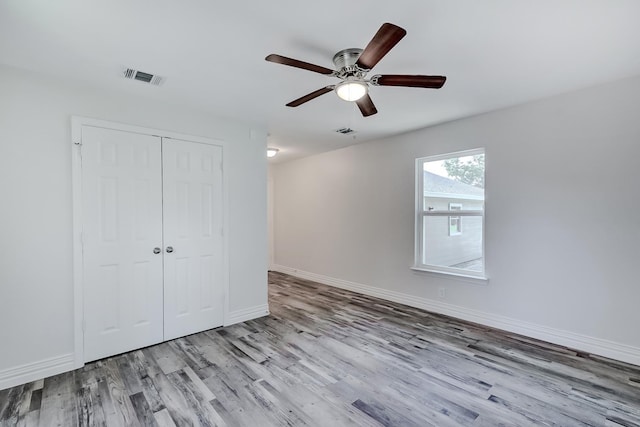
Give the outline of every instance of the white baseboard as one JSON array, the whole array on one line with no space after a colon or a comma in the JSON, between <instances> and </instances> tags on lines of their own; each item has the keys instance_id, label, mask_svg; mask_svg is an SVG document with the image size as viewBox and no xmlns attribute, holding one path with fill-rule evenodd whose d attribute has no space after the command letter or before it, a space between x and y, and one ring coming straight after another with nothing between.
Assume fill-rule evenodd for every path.
<instances>
[{"instance_id":1,"label":"white baseboard","mask_svg":"<svg viewBox=\"0 0 640 427\"><path fill-rule=\"evenodd\" d=\"M69 353L40 361L26 364L0 371L0 390L12 387L41 379L69 371L74 370L74 355Z\"/></svg>"},{"instance_id":2,"label":"white baseboard","mask_svg":"<svg viewBox=\"0 0 640 427\"><path fill-rule=\"evenodd\" d=\"M441 314L541 340L580 351L597 355L640 366L640 348L572 332L531 323L495 314L483 312L437 301L335 278L280 265L272 265L272 270L335 287L348 290Z\"/></svg>"},{"instance_id":3,"label":"white baseboard","mask_svg":"<svg viewBox=\"0 0 640 427\"><path fill-rule=\"evenodd\" d=\"M269 311L268 304L264 304L256 306L247 308L247 309L238 310L230 312L228 315L224 326L227 326L246 321L269 315Z\"/></svg>"}]
</instances>

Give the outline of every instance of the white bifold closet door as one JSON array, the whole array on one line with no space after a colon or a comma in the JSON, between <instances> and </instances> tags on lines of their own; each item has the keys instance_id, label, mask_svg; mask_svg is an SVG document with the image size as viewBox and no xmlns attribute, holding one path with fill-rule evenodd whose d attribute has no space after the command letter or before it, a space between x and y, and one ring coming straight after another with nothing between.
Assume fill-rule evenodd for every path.
<instances>
[{"instance_id":1,"label":"white bifold closet door","mask_svg":"<svg viewBox=\"0 0 640 427\"><path fill-rule=\"evenodd\" d=\"M222 148L217 146L88 126L82 126L82 174L84 325L84 359L90 361L117 354L222 325L224 300L222 197Z\"/></svg>"},{"instance_id":2,"label":"white bifold closet door","mask_svg":"<svg viewBox=\"0 0 640 427\"><path fill-rule=\"evenodd\" d=\"M163 190L165 251L164 256L164 338L167 340L223 325L224 290L222 238L222 149L216 146L172 139L163 139L163 156L164 186Z\"/></svg>"},{"instance_id":3,"label":"white bifold closet door","mask_svg":"<svg viewBox=\"0 0 640 427\"><path fill-rule=\"evenodd\" d=\"M162 234L161 140L157 137L86 126L82 128L82 201L83 223L84 341L85 361L91 361L163 341L163 285Z\"/></svg>"}]
</instances>

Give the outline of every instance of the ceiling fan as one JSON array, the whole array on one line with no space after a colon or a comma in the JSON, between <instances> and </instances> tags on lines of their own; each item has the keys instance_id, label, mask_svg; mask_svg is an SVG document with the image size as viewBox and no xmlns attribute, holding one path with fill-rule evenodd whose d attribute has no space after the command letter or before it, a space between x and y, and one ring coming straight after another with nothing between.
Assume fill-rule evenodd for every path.
<instances>
[{"instance_id":1,"label":"ceiling fan","mask_svg":"<svg viewBox=\"0 0 640 427\"><path fill-rule=\"evenodd\" d=\"M341 50L334 55L333 60L336 70L275 54L268 55L265 59L272 62L303 69L341 79L342 81L335 85L330 85L312 92L286 104L290 107L296 107L334 90L341 99L355 102L359 108L363 116L368 117L378 112L369 94L369 86L396 86L440 89L445 84L446 76L404 75L375 75L367 79L365 75L407 34L405 29L390 23L384 23L367 46L363 49L353 48Z\"/></svg>"}]
</instances>

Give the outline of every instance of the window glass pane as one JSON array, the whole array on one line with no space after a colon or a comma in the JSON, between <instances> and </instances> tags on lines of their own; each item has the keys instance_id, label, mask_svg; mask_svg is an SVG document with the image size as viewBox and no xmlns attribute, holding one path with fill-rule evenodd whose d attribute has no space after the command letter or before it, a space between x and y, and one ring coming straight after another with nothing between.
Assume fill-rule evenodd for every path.
<instances>
[{"instance_id":1,"label":"window glass pane","mask_svg":"<svg viewBox=\"0 0 640 427\"><path fill-rule=\"evenodd\" d=\"M431 161L426 161L423 163L424 173L424 189L425 195L445 194L450 195L464 196L463 199L484 199L484 185L485 167L484 169L485 157L484 153L470 156L454 157L448 159Z\"/></svg>"},{"instance_id":2,"label":"window glass pane","mask_svg":"<svg viewBox=\"0 0 640 427\"><path fill-rule=\"evenodd\" d=\"M483 220L482 216L474 216L456 217L457 224L462 232L452 236L449 227L453 227L448 216L423 216L423 223L423 264L433 266L459 269L463 271L478 272L483 272L483 251L482 232Z\"/></svg>"}]
</instances>

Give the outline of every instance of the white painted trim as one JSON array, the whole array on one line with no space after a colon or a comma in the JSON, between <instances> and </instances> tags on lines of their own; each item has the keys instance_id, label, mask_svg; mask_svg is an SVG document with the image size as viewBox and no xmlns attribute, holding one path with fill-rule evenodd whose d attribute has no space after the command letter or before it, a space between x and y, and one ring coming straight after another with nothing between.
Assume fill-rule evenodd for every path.
<instances>
[{"instance_id":1,"label":"white painted trim","mask_svg":"<svg viewBox=\"0 0 640 427\"><path fill-rule=\"evenodd\" d=\"M72 137L74 143L80 143L81 133L81 126L88 126L109 129L154 136L165 138L177 139L200 143L216 145L226 146L225 141L219 140L213 138L198 136L184 134L171 131L144 127L86 117L78 116L72 116Z\"/></svg>"},{"instance_id":2,"label":"white painted trim","mask_svg":"<svg viewBox=\"0 0 640 427\"><path fill-rule=\"evenodd\" d=\"M446 199L457 199L466 200L485 201L485 196L468 195L464 195L453 193L434 193L426 191L424 193L425 198L426 197Z\"/></svg>"},{"instance_id":3,"label":"white painted trim","mask_svg":"<svg viewBox=\"0 0 640 427\"><path fill-rule=\"evenodd\" d=\"M74 367L77 368L84 366L83 306L83 253L82 232L83 228L82 209L82 178L81 174L82 170L81 147L81 124L77 117L72 117L72 189L73 247L74 319Z\"/></svg>"},{"instance_id":4,"label":"white painted trim","mask_svg":"<svg viewBox=\"0 0 640 427\"><path fill-rule=\"evenodd\" d=\"M84 366L84 336L83 325L84 321L83 280L83 261L82 238L83 223L82 212L82 163L81 158L82 126L88 126L109 129L154 136L161 138L174 139L218 146L222 148L222 187L224 208L222 213L223 217L223 270L224 290L223 319L227 319L229 310L230 281L229 266L229 200L228 165L228 145L225 141L206 137L196 136L167 131L78 116L72 116L71 120L72 128L72 186L73 208L73 269L74 303L74 342L73 367L78 368Z\"/></svg>"},{"instance_id":5,"label":"white painted trim","mask_svg":"<svg viewBox=\"0 0 640 427\"><path fill-rule=\"evenodd\" d=\"M75 359L74 354L69 353L36 362L30 363L0 371L0 390L2 390L62 373L70 371L74 369Z\"/></svg>"},{"instance_id":6,"label":"white painted trim","mask_svg":"<svg viewBox=\"0 0 640 427\"><path fill-rule=\"evenodd\" d=\"M484 215L484 211L478 210L463 210L459 211L455 210L433 210L429 211L424 211L421 213L423 217L430 216L454 216L458 217L465 216L477 216L481 217Z\"/></svg>"},{"instance_id":7,"label":"white painted trim","mask_svg":"<svg viewBox=\"0 0 640 427\"><path fill-rule=\"evenodd\" d=\"M268 304L262 304L260 305L230 312L228 316L225 320L225 326L229 326L235 324L269 315L269 311Z\"/></svg>"},{"instance_id":8,"label":"white painted trim","mask_svg":"<svg viewBox=\"0 0 640 427\"><path fill-rule=\"evenodd\" d=\"M273 265L273 270L297 277L395 302L468 321L537 339L580 351L605 357L640 366L640 348L624 344L527 322L499 315L466 308L433 300L423 298L349 281L343 280L280 265Z\"/></svg>"},{"instance_id":9,"label":"white painted trim","mask_svg":"<svg viewBox=\"0 0 640 427\"><path fill-rule=\"evenodd\" d=\"M268 269L271 270L271 266L274 264L275 244L274 242L275 238L275 211L274 207L275 197L275 187L273 174L270 165L268 165L267 174L267 204L268 216L267 220L268 234Z\"/></svg>"},{"instance_id":10,"label":"white painted trim","mask_svg":"<svg viewBox=\"0 0 640 427\"><path fill-rule=\"evenodd\" d=\"M423 215L424 193L423 162L421 158L416 158L414 167L415 181L415 198L414 200L415 204L414 213L415 217L414 230L414 265L421 265L423 257L422 243L423 237Z\"/></svg>"},{"instance_id":11,"label":"white painted trim","mask_svg":"<svg viewBox=\"0 0 640 427\"><path fill-rule=\"evenodd\" d=\"M421 162L428 161L434 161L445 160L456 157L464 157L482 154L486 151L484 147L479 147L477 148L454 152L443 153L436 155L431 155L419 158L416 160Z\"/></svg>"},{"instance_id":12,"label":"white painted trim","mask_svg":"<svg viewBox=\"0 0 640 427\"><path fill-rule=\"evenodd\" d=\"M222 200L224 207L222 211L223 243L223 279L224 283L223 286L224 290L223 301L223 322L228 317L231 291L230 282L230 249L229 236L230 232L229 223L229 178L228 168L229 160L229 151L225 142L222 145Z\"/></svg>"},{"instance_id":13,"label":"white painted trim","mask_svg":"<svg viewBox=\"0 0 640 427\"><path fill-rule=\"evenodd\" d=\"M478 284L486 284L489 280L489 278L483 275L478 275L459 273L460 269L454 269L446 270L446 268L441 267L438 269L432 269L428 267L422 266L411 266L410 269L418 272L425 273L430 273L438 275L441 277L447 277L456 278L467 279L473 283L474 281Z\"/></svg>"}]
</instances>

